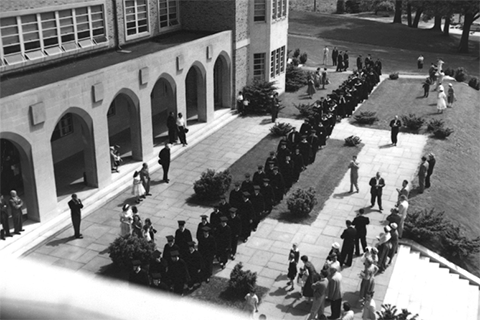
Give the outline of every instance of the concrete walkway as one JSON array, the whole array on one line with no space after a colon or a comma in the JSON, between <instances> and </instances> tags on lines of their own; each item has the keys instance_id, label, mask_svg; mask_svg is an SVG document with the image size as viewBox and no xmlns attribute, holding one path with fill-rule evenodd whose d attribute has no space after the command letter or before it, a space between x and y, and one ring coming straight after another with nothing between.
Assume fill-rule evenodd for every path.
<instances>
[{"instance_id":1,"label":"concrete walkway","mask_svg":"<svg viewBox=\"0 0 480 320\"><path fill-rule=\"evenodd\" d=\"M298 242L301 253L309 256L318 270L323 264L332 242L338 241L346 219L353 219L356 210L369 205L369 191L368 180L380 170L387 184L384 190L384 214L374 210L367 210L371 223L368 229L368 240L370 245L374 243L374 239L381 231L383 221L397 197L396 189L404 178L410 180L414 177L426 140L425 136L400 133L398 147L390 147L390 132L352 126L345 119L335 127L332 139L343 139L352 134L359 135L365 145L357 157L360 164L359 177L360 193L348 194L350 173L346 173L314 223L310 226L283 223L270 219L265 219L246 244L239 245L237 259L228 263L227 268L215 275L228 278L231 270L236 263L242 261L247 269L258 272L257 284L271 289L260 304L260 313L265 313L269 319L305 319L310 306L302 299L298 288L289 292L285 291L288 252L293 242ZM186 201L193 193L193 183L206 168L218 170L226 169L268 134L271 124L268 117L254 117L235 120L177 157L171 166L171 184L161 184L162 170L152 174L153 185L151 189L152 196L143 201L138 207L143 219L150 218L158 231L155 243L161 250L166 242L165 235L173 234L177 226L177 220L186 220L188 228L194 233L201 214L209 214L212 209L190 204ZM70 226L25 254L27 258L36 259L49 264L86 272L94 277L104 267L111 263L106 248L119 234L119 214L124 203L132 203L132 197L128 189L81 221L84 239L73 239ZM342 271L344 299L356 304L360 280L358 276L362 267L360 259L355 259L353 266ZM375 299L379 308L386 290L392 268L378 278ZM279 122L288 122L298 127L302 121L279 118ZM358 319L361 312L356 309Z\"/></svg>"}]
</instances>

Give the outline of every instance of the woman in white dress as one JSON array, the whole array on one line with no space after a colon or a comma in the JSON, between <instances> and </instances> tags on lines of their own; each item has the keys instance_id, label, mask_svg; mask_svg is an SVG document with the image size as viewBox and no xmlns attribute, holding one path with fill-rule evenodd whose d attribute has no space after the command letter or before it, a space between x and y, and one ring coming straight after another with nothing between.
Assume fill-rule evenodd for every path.
<instances>
[{"instance_id":1,"label":"woman in white dress","mask_svg":"<svg viewBox=\"0 0 480 320\"><path fill-rule=\"evenodd\" d=\"M132 194L136 196L137 197L136 202L136 203L140 203L143 199L141 198L145 196L145 190L142 183L139 172L137 171L136 170L133 176L133 181Z\"/></svg>"},{"instance_id":2,"label":"woman in white dress","mask_svg":"<svg viewBox=\"0 0 480 320\"><path fill-rule=\"evenodd\" d=\"M120 215L120 234L121 236L130 235L132 226L133 218L132 212L129 205L125 204L122 209L123 210L121 214Z\"/></svg>"},{"instance_id":3,"label":"woman in white dress","mask_svg":"<svg viewBox=\"0 0 480 320\"><path fill-rule=\"evenodd\" d=\"M443 110L445 110L447 106L447 97L445 93L444 92L443 88L440 88L437 98L437 107L438 113L443 113Z\"/></svg>"}]
</instances>

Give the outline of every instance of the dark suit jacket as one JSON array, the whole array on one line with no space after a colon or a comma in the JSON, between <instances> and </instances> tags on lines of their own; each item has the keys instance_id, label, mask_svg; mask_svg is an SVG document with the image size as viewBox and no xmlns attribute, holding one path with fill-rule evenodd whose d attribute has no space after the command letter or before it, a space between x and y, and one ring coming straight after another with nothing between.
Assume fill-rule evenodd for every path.
<instances>
[{"instance_id":1,"label":"dark suit jacket","mask_svg":"<svg viewBox=\"0 0 480 320\"><path fill-rule=\"evenodd\" d=\"M385 186L385 182L383 178L380 178L379 183L379 187L376 187L376 178L374 177L370 180L369 184L371 187L371 193L374 194L378 195L382 195L382 191L384 186Z\"/></svg>"},{"instance_id":2,"label":"dark suit jacket","mask_svg":"<svg viewBox=\"0 0 480 320\"><path fill-rule=\"evenodd\" d=\"M357 236L365 236L367 232L366 229L366 225L368 225L370 221L369 222L369 218L362 215L355 217L352 223L357 231Z\"/></svg>"},{"instance_id":3,"label":"dark suit jacket","mask_svg":"<svg viewBox=\"0 0 480 320\"><path fill-rule=\"evenodd\" d=\"M73 199L69 201L68 204L70 208L72 216L73 215L81 215L81 209L83 208L83 204L80 202L75 202Z\"/></svg>"},{"instance_id":4,"label":"dark suit jacket","mask_svg":"<svg viewBox=\"0 0 480 320\"><path fill-rule=\"evenodd\" d=\"M342 239L344 239L343 246L343 247L348 246L352 246L354 245L354 241L356 237L357 233L356 229L352 227L349 227L345 229L341 236Z\"/></svg>"},{"instance_id":5,"label":"dark suit jacket","mask_svg":"<svg viewBox=\"0 0 480 320\"><path fill-rule=\"evenodd\" d=\"M170 155L170 149L168 148L164 148L160 151L159 156L160 164L164 166L165 165L169 165L170 163L171 156Z\"/></svg>"}]
</instances>

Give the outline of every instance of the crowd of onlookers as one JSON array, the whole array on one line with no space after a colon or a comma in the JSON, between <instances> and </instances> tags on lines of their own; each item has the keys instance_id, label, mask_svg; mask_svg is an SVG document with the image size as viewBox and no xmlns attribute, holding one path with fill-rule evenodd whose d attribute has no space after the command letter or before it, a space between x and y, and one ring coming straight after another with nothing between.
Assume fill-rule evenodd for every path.
<instances>
[{"instance_id":1,"label":"crowd of onlookers","mask_svg":"<svg viewBox=\"0 0 480 320\"><path fill-rule=\"evenodd\" d=\"M13 235L20 235L24 231L23 226L23 214L22 210L23 204L23 200L20 198L15 190L11 190L10 195L10 199L6 200L3 195L0 195L0 217L1 221L0 226L0 240L6 240L6 237L13 237ZM13 225L13 232L10 231L10 227L9 218L12 217Z\"/></svg>"}]
</instances>

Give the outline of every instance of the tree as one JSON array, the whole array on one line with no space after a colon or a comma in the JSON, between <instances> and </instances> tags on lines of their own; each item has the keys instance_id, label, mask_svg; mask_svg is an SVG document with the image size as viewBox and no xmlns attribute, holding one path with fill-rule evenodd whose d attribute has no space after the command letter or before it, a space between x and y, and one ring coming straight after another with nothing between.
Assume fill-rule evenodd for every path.
<instances>
[{"instance_id":1,"label":"tree","mask_svg":"<svg viewBox=\"0 0 480 320\"><path fill-rule=\"evenodd\" d=\"M421 17L425 9L423 1L417 1L412 4L415 9L415 16L411 27L416 28L418 28L418 25Z\"/></svg>"},{"instance_id":2,"label":"tree","mask_svg":"<svg viewBox=\"0 0 480 320\"><path fill-rule=\"evenodd\" d=\"M412 5L410 1L407 4L407 22L409 27L412 27Z\"/></svg>"},{"instance_id":3,"label":"tree","mask_svg":"<svg viewBox=\"0 0 480 320\"><path fill-rule=\"evenodd\" d=\"M470 29L474 21L480 17L480 3L476 0L471 1L463 1L459 4L461 12L464 16L463 30L460 42L458 49L460 53L468 53L469 51L468 42L469 44L469 39Z\"/></svg>"},{"instance_id":4,"label":"tree","mask_svg":"<svg viewBox=\"0 0 480 320\"><path fill-rule=\"evenodd\" d=\"M401 19L402 13L402 0L395 0L395 13L393 23L402 23L402 17Z\"/></svg>"}]
</instances>

